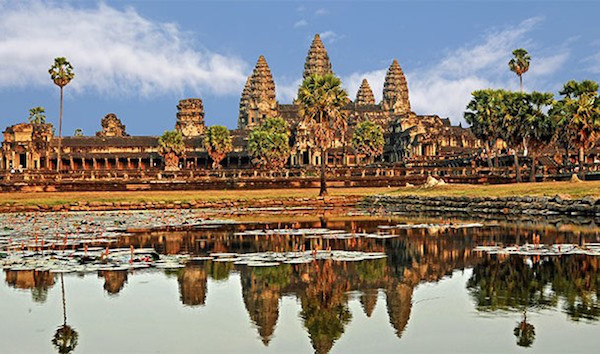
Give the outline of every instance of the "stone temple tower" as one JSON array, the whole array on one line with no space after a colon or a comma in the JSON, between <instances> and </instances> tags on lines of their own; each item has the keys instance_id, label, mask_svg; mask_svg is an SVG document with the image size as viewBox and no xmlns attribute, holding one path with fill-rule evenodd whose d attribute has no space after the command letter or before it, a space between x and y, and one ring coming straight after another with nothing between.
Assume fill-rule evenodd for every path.
<instances>
[{"instance_id":1,"label":"stone temple tower","mask_svg":"<svg viewBox=\"0 0 600 354\"><path fill-rule=\"evenodd\" d=\"M328 73L332 73L332 69L328 54L320 38L319 34L315 34L314 38L307 55L304 67L303 78L305 78L313 74L318 74L322 75Z\"/></svg>"},{"instance_id":2,"label":"stone temple tower","mask_svg":"<svg viewBox=\"0 0 600 354\"><path fill-rule=\"evenodd\" d=\"M118 137L129 136L126 132L126 127L117 116L113 113L108 113L101 121L102 131L96 132L96 136L103 137Z\"/></svg>"},{"instance_id":3,"label":"stone temple tower","mask_svg":"<svg viewBox=\"0 0 600 354\"><path fill-rule=\"evenodd\" d=\"M356 99L354 103L357 105L363 106L368 105L375 105L375 98L373 93L367 80L368 79L363 79L363 80L359 89L357 93Z\"/></svg>"},{"instance_id":4,"label":"stone temple tower","mask_svg":"<svg viewBox=\"0 0 600 354\"><path fill-rule=\"evenodd\" d=\"M252 73L248 79L240 100L240 113L238 123L238 129L251 129L256 126L261 124L265 118L276 117L278 114L278 105L276 99L275 86L270 69L264 57L261 54Z\"/></svg>"},{"instance_id":5,"label":"stone temple tower","mask_svg":"<svg viewBox=\"0 0 600 354\"><path fill-rule=\"evenodd\" d=\"M203 101L199 98L187 98L189 99L180 100L177 106L178 111L176 116L177 118L175 129L180 132L183 136L188 137L198 136L203 134L205 126L204 119Z\"/></svg>"},{"instance_id":6,"label":"stone temple tower","mask_svg":"<svg viewBox=\"0 0 600 354\"><path fill-rule=\"evenodd\" d=\"M383 93L382 108L395 114L402 115L409 113L411 108L410 109L409 95L406 78L397 60L395 58L387 72L384 83Z\"/></svg>"}]
</instances>

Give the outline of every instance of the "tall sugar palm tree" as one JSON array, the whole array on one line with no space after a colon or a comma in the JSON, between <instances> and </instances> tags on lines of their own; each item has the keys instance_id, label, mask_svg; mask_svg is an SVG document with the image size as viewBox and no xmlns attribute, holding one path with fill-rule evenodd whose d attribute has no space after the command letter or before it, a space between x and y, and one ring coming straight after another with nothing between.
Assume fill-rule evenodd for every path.
<instances>
[{"instance_id":1,"label":"tall sugar palm tree","mask_svg":"<svg viewBox=\"0 0 600 354\"><path fill-rule=\"evenodd\" d=\"M523 84L522 75L528 71L530 66L531 57L525 49L519 48L520 49L515 49L512 53L514 57L508 63L510 70L514 72L519 78L520 82L520 88L523 93Z\"/></svg>"},{"instance_id":2,"label":"tall sugar palm tree","mask_svg":"<svg viewBox=\"0 0 600 354\"><path fill-rule=\"evenodd\" d=\"M305 78L299 89L296 102L300 107L299 112L302 120L301 123L307 130L313 149L320 150L320 163L321 167L320 190L320 196L327 195L326 175L325 174L328 151L338 139L342 139L346 131L347 122L346 118L342 112L342 108L348 101L348 97L346 92L341 85L341 80L332 73L322 75L314 74Z\"/></svg>"},{"instance_id":3,"label":"tall sugar palm tree","mask_svg":"<svg viewBox=\"0 0 600 354\"><path fill-rule=\"evenodd\" d=\"M63 105L63 88L68 85L75 75L73 71L73 66L68 62L66 58L62 57L58 57L54 59L54 64L50 67L49 72L50 76L52 80L56 85L60 87L60 102L59 125L59 135L57 161L57 171L60 171L61 163L62 135L62 127Z\"/></svg>"}]
</instances>

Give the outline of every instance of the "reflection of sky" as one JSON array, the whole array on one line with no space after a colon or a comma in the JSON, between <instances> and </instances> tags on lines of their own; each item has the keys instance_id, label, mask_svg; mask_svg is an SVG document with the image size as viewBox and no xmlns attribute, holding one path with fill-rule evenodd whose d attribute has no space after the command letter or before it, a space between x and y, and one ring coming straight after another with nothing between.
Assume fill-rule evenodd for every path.
<instances>
[{"instance_id":1,"label":"reflection of sky","mask_svg":"<svg viewBox=\"0 0 600 354\"><path fill-rule=\"evenodd\" d=\"M116 296L109 296L103 288L104 279L93 275L82 277L71 275L64 276L67 302L67 322L79 332L79 343L75 353L142 352L188 353L224 351L245 353L266 352L313 352L310 341L300 317L300 302L293 296L282 297L279 317L273 338L267 348L263 345L243 304L239 273L232 273L227 281L215 281L209 278L206 306L190 307L181 304L176 277L168 277L159 272L130 274L126 287ZM333 346L332 353L399 352L514 352L525 350L516 346L513 328L521 318L521 313L493 312L481 314L476 311L465 286L471 271L454 271L453 276L436 283L421 284L414 291L410 319L401 339L397 338L390 324L385 304L385 294L380 291L376 307L370 319L364 314L357 296L350 296L349 307L353 317L341 337ZM62 322L62 315L60 286L53 285L44 304L32 302L30 291L17 290L8 286L3 277L0 287L0 309L3 319L0 323L0 352L7 353L31 352L44 353L53 351L50 341L55 330ZM528 321L535 326L536 338L529 352L595 352L600 344L598 323L573 322L557 309L552 309L528 314Z\"/></svg>"}]
</instances>

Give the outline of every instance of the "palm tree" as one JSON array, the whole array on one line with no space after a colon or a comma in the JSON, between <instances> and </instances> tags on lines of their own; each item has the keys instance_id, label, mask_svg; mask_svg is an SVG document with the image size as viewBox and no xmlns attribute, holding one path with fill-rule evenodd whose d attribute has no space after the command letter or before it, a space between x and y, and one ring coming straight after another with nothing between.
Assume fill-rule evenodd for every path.
<instances>
[{"instance_id":1,"label":"palm tree","mask_svg":"<svg viewBox=\"0 0 600 354\"><path fill-rule=\"evenodd\" d=\"M487 155L487 163L490 168L493 166L491 158L491 145L498 139L499 131L499 123L501 119L500 105L498 101L500 96L496 90L486 89L488 90L478 90L473 92L471 101L468 104L464 113L464 117L474 135L483 142Z\"/></svg>"},{"instance_id":2,"label":"palm tree","mask_svg":"<svg viewBox=\"0 0 600 354\"><path fill-rule=\"evenodd\" d=\"M73 71L73 66L68 62L66 58L62 57L58 57L54 59L54 64L50 67L49 72L50 76L52 80L56 85L60 87L60 102L59 125L59 135L57 159L57 171L60 171L61 163L62 134L62 127L63 105L63 88L73 79L75 75Z\"/></svg>"},{"instance_id":3,"label":"palm tree","mask_svg":"<svg viewBox=\"0 0 600 354\"><path fill-rule=\"evenodd\" d=\"M44 107L38 107L40 106L32 108L29 110L29 115L28 120L30 124L45 124L46 120L45 111Z\"/></svg>"},{"instance_id":4,"label":"palm tree","mask_svg":"<svg viewBox=\"0 0 600 354\"><path fill-rule=\"evenodd\" d=\"M337 138L341 138L346 132L346 118L341 110L343 106L347 104L348 98L346 91L341 87L341 80L332 73L322 75L314 74L305 78L299 89L296 102L299 106L299 111L302 123L308 131L313 148L320 150L321 173L320 196L327 196L327 189L325 172L327 159L327 152L334 144Z\"/></svg>"},{"instance_id":5,"label":"palm tree","mask_svg":"<svg viewBox=\"0 0 600 354\"><path fill-rule=\"evenodd\" d=\"M575 138L573 144L578 148L579 156L579 171L580 179L585 179L585 151L594 146L596 140L600 134L600 98L598 95L598 83L586 80L581 82L571 81L566 83L560 93L561 95L566 96L561 101L570 117L569 125L575 134Z\"/></svg>"},{"instance_id":6,"label":"palm tree","mask_svg":"<svg viewBox=\"0 0 600 354\"><path fill-rule=\"evenodd\" d=\"M207 129L204 141L204 145L209 155L213 161L212 168L217 169L221 168L220 163L231 150L232 152L232 140L228 129L223 126L216 125L210 127Z\"/></svg>"},{"instance_id":7,"label":"palm tree","mask_svg":"<svg viewBox=\"0 0 600 354\"><path fill-rule=\"evenodd\" d=\"M185 149L185 144L181 132L173 130L175 131L165 131L163 135L158 139L159 147L159 153L164 156L165 166L165 170L170 171L174 171L179 169L179 160L180 156L184 153Z\"/></svg>"},{"instance_id":8,"label":"palm tree","mask_svg":"<svg viewBox=\"0 0 600 354\"><path fill-rule=\"evenodd\" d=\"M520 93L499 91L502 116L502 138L514 151L513 157L514 161L516 180L517 183L521 182L520 167L518 156L519 150L525 147L525 142L527 137L526 130L527 123L526 119L529 109L527 95Z\"/></svg>"},{"instance_id":9,"label":"palm tree","mask_svg":"<svg viewBox=\"0 0 600 354\"><path fill-rule=\"evenodd\" d=\"M78 343L78 334L76 330L67 324L66 307L66 302L64 286L63 273L60 274L61 286L62 299L63 311L63 325L57 329L53 338L52 343L60 354L67 354L72 352L76 347Z\"/></svg>"},{"instance_id":10,"label":"palm tree","mask_svg":"<svg viewBox=\"0 0 600 354\"><path fill-rule=\"evenodd\" d=\"M530 181L535 183L536 179L535 174L536 172L537 158L544 148L546 148L552 141L555 135L557 127L556 122L547 112L554 102L553 94L549 93L532 92L531 94L526 95L529 107L529 111L525 120L525 133L530 151L531 160Z\"/></svg>"},{"instance_id":11,"label":"palm tree","mask_svg":"<svg viewBox=\"0 0 600 354\"><path fill-rule=\"evenodd\" d=\"M558 146L564 149L564 153L562 166L565 172L571 172L570 156L570 152L577 135L571 122L572 116L564 99L557 101L555 101L548 113L554 122L556 130L554 139Z\"/></svg>"},{"instance_id":12,"label":"palm tree","mask_svg":"<svg viewBox=\"0 0 600 354\"><path fill-rule=\"evenodd\" d=\"M515 49L512 53L514 57L510 60L508 64L511 71L512 71L519 77L520 83L521 92L523 92L523 84L522 75L528 71L529 69L531 58L527 51L525 49L519 48L520 49Z\"/></svg>"}]
</instances>

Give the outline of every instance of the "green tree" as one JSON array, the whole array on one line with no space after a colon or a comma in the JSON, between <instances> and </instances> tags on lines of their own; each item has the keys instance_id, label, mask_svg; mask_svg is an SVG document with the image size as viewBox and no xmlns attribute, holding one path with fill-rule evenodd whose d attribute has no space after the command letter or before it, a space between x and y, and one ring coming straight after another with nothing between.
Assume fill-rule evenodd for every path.
<instances>
[{"instance_id":1,"label":"green tree","mask_svg":"<svg viewBox=\"0 0 600 354\"><path fill-rule=\"evenodd\" d=\"M73 66L68 62L66 58L62 57L58 57L54 59L54 64L50 67L49 72L50 76L52 80L56 85L60 87L60 102L59 125L59 135L57 159L57 171L60 171L61 165L62 134L62 127L63 105L63 88L70 83L70 82L75 76L73 70Z\"/></svg>"},{"instance_id":2,"label":"green tree","mask_svg":"<svg viewBox=\"0 0 600 354\"><path fill-rule=\"evenodd\" d=\"M524 135L526 136L527 146L530 152L531 162L530 179L531 183L536 181L535 172L536 172L537 160L543 149L547 147L554 139L557 127L555 121L548 113L554 102L553 94L549 93L532 92L531 94L527 94L526 97L529 107L524 126L525 130Z\"/></svg>"},{"instance_id":3,"label":"green tree","mask_svg":"<svg viewBox=\"0 0 600 354\"><path fill-rule=\"evenodd\" d=\"M570 165L570 152L577 135L571 122L572 115L570 114L568 106L564 99L563 100L555 101L548 113L553 121L556 128L556 131L554 139L558 146L564 149L563 166L566 172L571 171Z\"/></svg>"},{"instance_id":4,"label":"green tree","mask_svg":"<svg viewBox=\"0 0 600 354\"><path fill-rule=\"evenodd\" d=\"M512 71L519 77L520 83L520 88L523 93L523 84L522 75L528 71L530 66L531 57L525 49L519 48L520 49L515 49L512 53L514 57L509 61L508 65L511 71Z\"/></svg>"},{"instance_id":5,"label":"green tree","mask_svg":"<svg viewBox=\"0 0 600 354\"><path fill-rule=\"evenodd\" d=\"M259 126L253 129L249 135L248 148L252 156L254 157L253 162L257 165L263 167L279 169L285 165L290 155L290 148L289 141L290 133L288 125L286 121L279 117L274 118L268 118Z\"/></svg>"},{"instance_id":6,"label":"green tree","mask_svg":"<svg viewBox=\"0 0 600 354\"><path fill-rule=\"evenodd\" d=\"M163 135L158 139L159 147L159 153L164 157L165 165L165 170L172 171L179 169L179 159L185 151L185 145L184 140L182 134L178 131L174 130L172 131L165 131Z\"/></svg>"},{"instance_id":7,"label":"green tree","mask_svg":"<svg viewBox=\"0 0 600 354\"><path fill-rule=\"evenodd\" d=\"M84 136L83 130L80 128L76 128L73 135L77 137L81 137Z\"/></svg>"},{"instance_id":8,"label":"green tree","mask_svg":"<svg viewBox=\"0 0 600 354\"><path fill-rule=\"evenodd\" d=\"M225 158L226 154L232 151L232 140L228 129L223 126L216 125L208 128L205 135L204 145L209 155L213 161L212 166L213 169L217 169L221 168L220 162Z\"/></svg>"},{"instance_id":9,"label":"green tree","mask_svg":"<svg viewBox=\"0 0 600 354\"><path fill-rule=\"evenodd\" d=\"M464 113L464 118L469 125L472 132L483 144L487 154L487 159L488 167L492 167L491 153L490 146L495 143L499 136L499 127L501 116L500 105L498 101L500 96L496 90L487 89L485 90L478 90L473 92L471 101L468 104Z\"/></svg>"},{"instance_id":10,"label":"green tree","mask_svg":"<svg viewBox=\"0 0 600 354\"><path fill-rule=\"evenodd\" d=\"M530 109L529 104L528 95L522 93L503 91L497 91L500 98L500 107L502 113L501 128L501 138L512 148L514 152L513 156L515 169L516 181L521 183L520 164L518 156L520 149L526 149L527 129L527 117Z\"/></svg>"},{"instance_id":11,"label":"green tree","mask_svg":"<svg viewBox=\"0 0 600 354\"><path fill-rule=\"evenodd\" d=\"M593 147L600 133L600 98L598 95L598 84L593 81L586 80L581 82L571 81L566 83L560 93L564 97L559 105L566 111L566 119L568 119L568 126L574 133L572 144L578 148L579 164L579 172L581 180L585 178L585 157L586 151Z\"/></svg>"},{"instance_id":12,"label":"green tree","mask_svg":"<svg viewBox=\"0 0 600 354\"><path fill-rule=\"evenodd\" d=\"M296 102L299 106L299 112L302 119L301 124L307 129L309 139L312 143L313 149L320 150L321 176L320 196L327 196L326 173L327 152L333 146L337 139L342 139L346 132L346 118L342 112L342 107L348 103L348 97L346 91L342 88L340 79L333 74L329 73L324 75L313 74L305 78L299 89Z\"/></svg>"},{"instance_id":13,"label":"green tree","mask_svg":"<svg viewBox=\"0 0 600 354\"><path fill-rule=\"evenodd\" d=\"M45 110L44 107L38 107L40 106L29 109L29 113L28 122L32 124L45 124L46 122Z\"/></svg>"},{"instance_id":14,"label":"green tree","mask_svg":"<svg viewBox=\"0 0 600 354\"><path fill-rule=\"evenodd\" d=\"M384 144L385 144L383 127L369 120L366 120L359 123L353 133L352 138L352 145L355 151L361 154L367 155L372 163L375 157L380 156L383 152Z\"/></svg>"}]
</instances>

